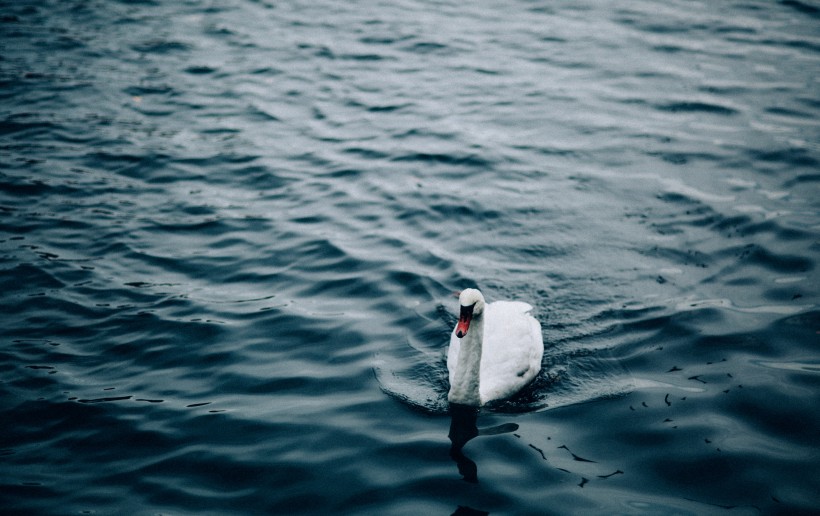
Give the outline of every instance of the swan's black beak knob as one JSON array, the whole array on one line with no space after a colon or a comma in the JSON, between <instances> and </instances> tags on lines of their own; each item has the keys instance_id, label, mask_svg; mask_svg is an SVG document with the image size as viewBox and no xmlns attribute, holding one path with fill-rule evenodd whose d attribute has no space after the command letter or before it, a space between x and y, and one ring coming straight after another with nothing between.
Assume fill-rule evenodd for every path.
<instances>
[{"instance_id":1,"label":"swan's black beak knob","mask_svg":"<svg viewBox=\"0 0 820 516\"><path fill-rule=\"evenodd\" d=\"M456 336L459 338L463 338L467 334L471 320L472 320L474 304L469 306L461 306L459 320L456 327Z\"/></svg>"}]
</instances>

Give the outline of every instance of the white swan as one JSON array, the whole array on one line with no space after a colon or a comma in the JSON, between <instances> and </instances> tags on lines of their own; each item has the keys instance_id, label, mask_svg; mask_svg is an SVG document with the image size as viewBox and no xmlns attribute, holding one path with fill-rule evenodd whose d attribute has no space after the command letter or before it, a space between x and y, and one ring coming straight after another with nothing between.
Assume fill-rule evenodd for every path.
<instances>
[{"instance_id":1,"label":"white swan","mask_svg":"<svg viewBox=\"0 0 820 516\"><path fill-rule=\"evenodd\" d=\"M459 296L460 311L459 320L451 336L447 359L450 384L448 399L451 403L475 406L480 406L492 400L504 399L513 395L535 378L540 369L543 352L543 341L539 322L528 313L533 307L524 302L500 301L486 304L483 295L476 289L465 289Z\"/></svg>"}]
</instances>

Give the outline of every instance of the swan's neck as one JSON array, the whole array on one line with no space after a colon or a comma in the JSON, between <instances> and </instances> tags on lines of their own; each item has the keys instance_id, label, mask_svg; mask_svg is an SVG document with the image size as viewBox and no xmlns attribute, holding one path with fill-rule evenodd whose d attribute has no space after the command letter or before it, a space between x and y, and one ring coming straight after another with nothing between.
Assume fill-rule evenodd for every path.
<instances>
[{"instance_id":1,"label":"swan's neck","mask_svg":"<svg viewBox=\"0 0 820 516\"><path fill-rule=\"evenodd\" d=\"M449 402L473 406L480 406L481 402L479 389L480 369L484 331L483 313L472 319L468 332L461 340L459 353L454 378L448 396Z\"/></svg>"}]
</instances>

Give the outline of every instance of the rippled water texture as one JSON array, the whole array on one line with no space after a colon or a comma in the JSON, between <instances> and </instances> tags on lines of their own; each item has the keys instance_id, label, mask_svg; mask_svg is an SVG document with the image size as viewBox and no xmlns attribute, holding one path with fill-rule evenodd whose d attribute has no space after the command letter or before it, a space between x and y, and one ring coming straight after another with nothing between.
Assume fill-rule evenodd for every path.
<instances>
[{"instance_id":1,"label":"rippled water texture","mask_svg":"<svg viewBox=\"0 0 820 516\"><path fill-rule=\"evenodd\" d=\"M15 1L0 4L0 512L33 514L232 513L305 514L790 514L820 510L820 328L818 256L820 249L820 5L810 1L664 2L460 2L78 1ZM444 352L457 310L454 290L479 286L488 300L518 299L532 303L547 343L542 373L520 396L477 414L448 411Z\"/></svg>"}]
</instances>

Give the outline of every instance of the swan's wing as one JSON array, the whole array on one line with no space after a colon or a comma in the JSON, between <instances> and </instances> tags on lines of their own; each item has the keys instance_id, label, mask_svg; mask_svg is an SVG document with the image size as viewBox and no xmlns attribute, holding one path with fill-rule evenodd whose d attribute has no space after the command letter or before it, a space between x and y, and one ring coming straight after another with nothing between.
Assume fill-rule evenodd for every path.
<instances>
[{"instance_id":1,"label":"swan's wing","mask_svg":"<svg viewBox=\"0 0 820 516\"><path fill-rule=\"evenodd\" d=\"M537 374L540 369L543 352L543 341L540 325L537 320L528 313L532 308L529 304L521 302L496 302L489 305L485 315L484 344L482 355L480 387L482 401L509 397L528 384Z\"/></svg>"},{"instance_id":2,"label":"swan's wing","mask_svg":"<svg viewBox=\"0 0 820 516\"><path fill-rule=\"evenodd\" d=\"M531 311L534 308L528 303L520 301L496 301L486 306L492 312L496 312L496 316L507 315L514 315L525 314Z\"/></svg>"}]
</instances>

